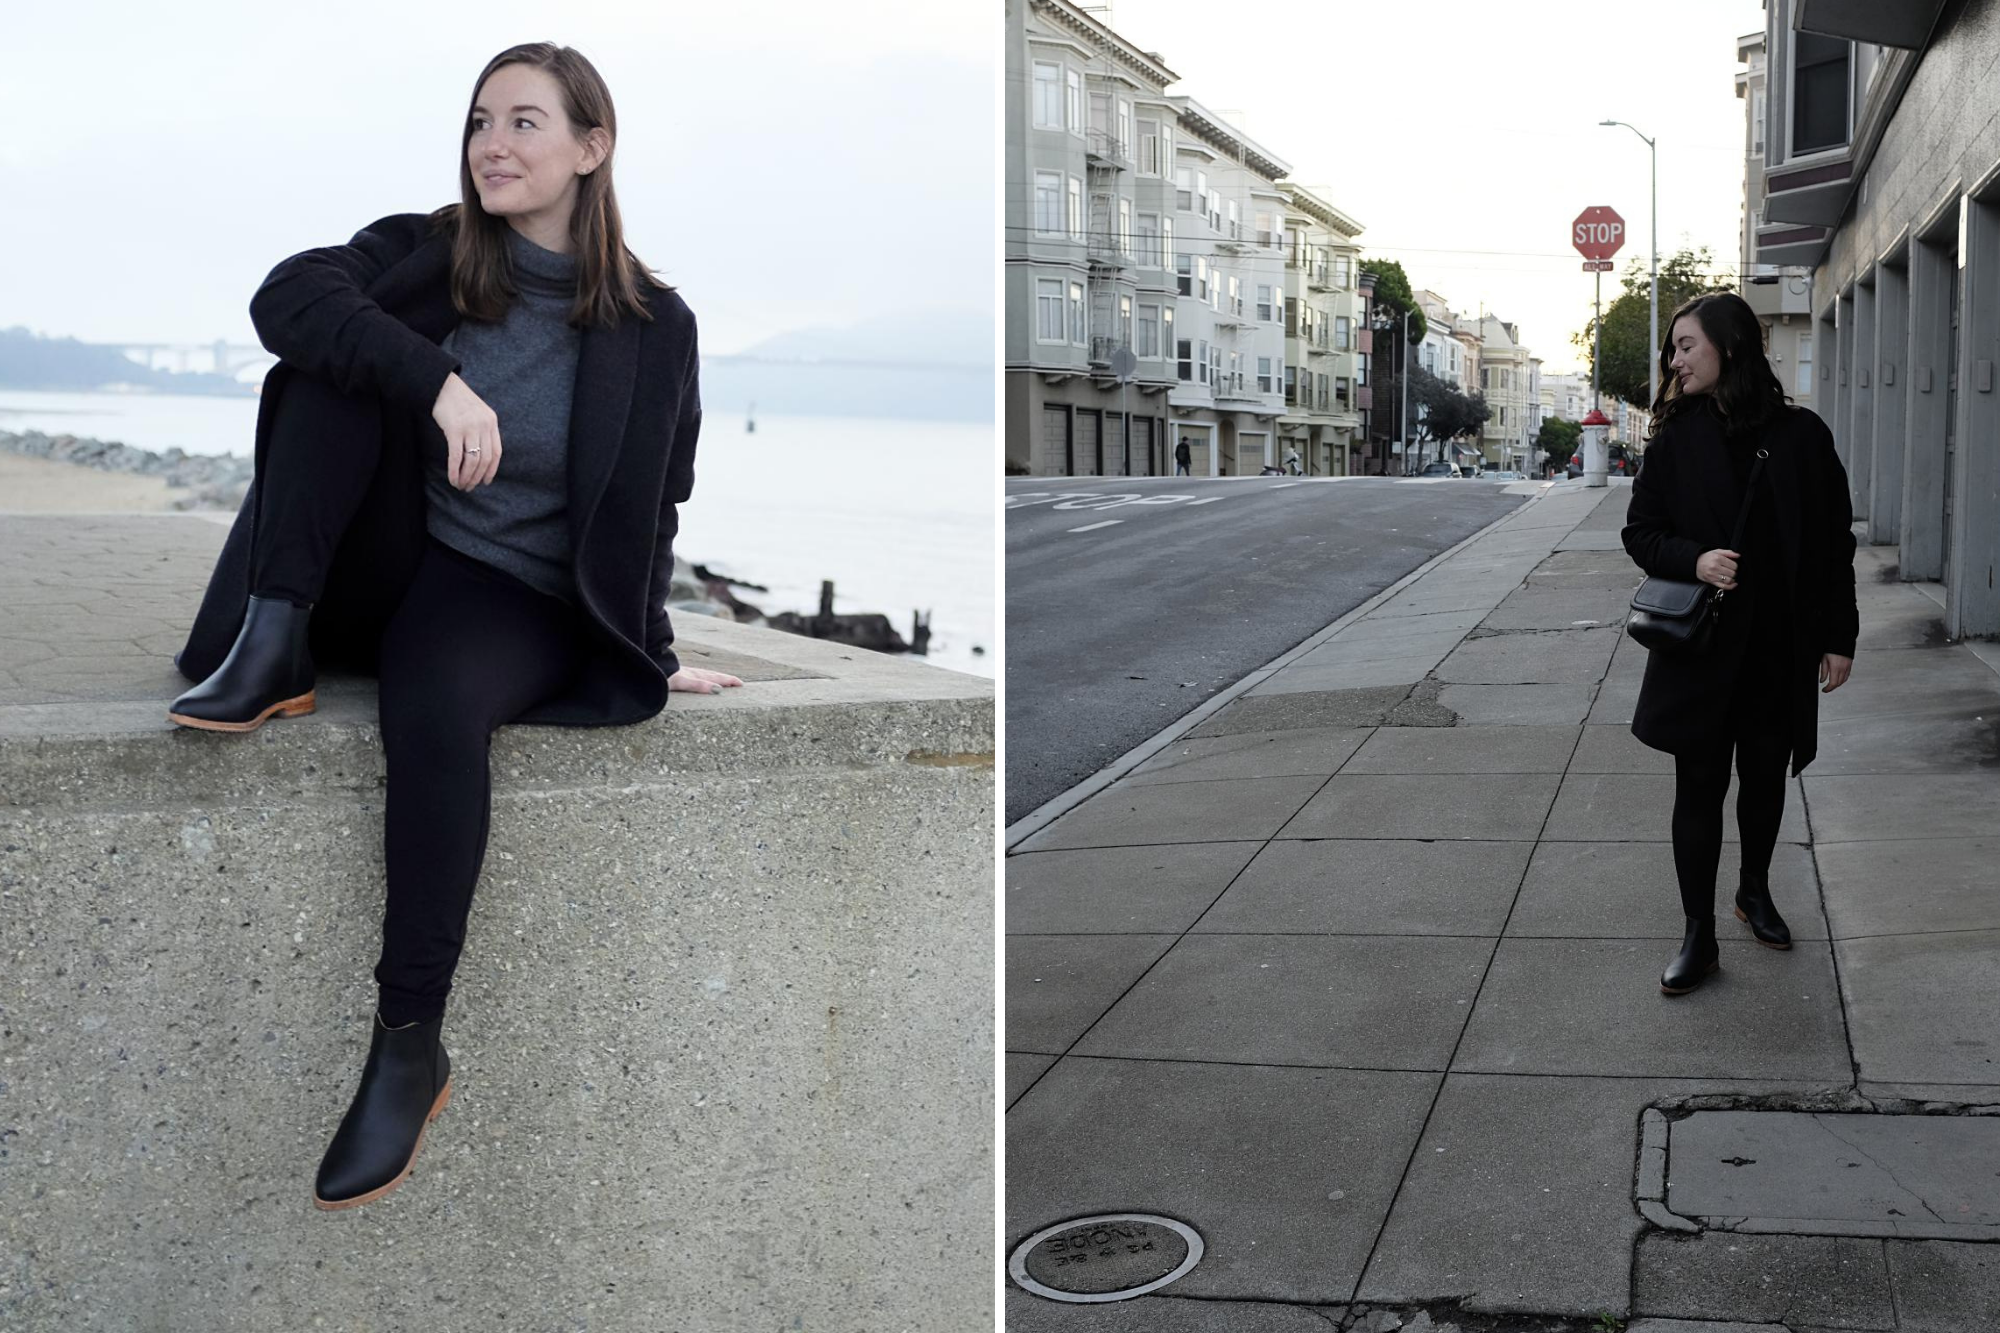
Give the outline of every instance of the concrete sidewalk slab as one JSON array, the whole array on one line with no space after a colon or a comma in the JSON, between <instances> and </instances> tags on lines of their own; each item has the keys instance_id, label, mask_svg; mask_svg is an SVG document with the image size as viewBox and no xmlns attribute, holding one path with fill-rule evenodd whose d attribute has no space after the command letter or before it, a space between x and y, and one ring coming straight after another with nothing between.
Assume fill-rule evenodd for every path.
<instances>
[{"instance_id":1,"label":"concrete sidewalk slab","mask_svg":"<svg viewBox=\"0 0 2000 1333\"><path fill-rule=\"evenodd\" d=\"M1802 942L1782 953L1720 931L1721 969L1692 994L1670 998L1659 991L1658 977L1677 950L1678 941L1502 939L1451 1068L1457 1072L1847 1081L1851 1074L1831 953L1825 943Z\"/></svg>"},{"instance_id":2,"label":"concrete sidewalk slab","mask_svg":"<svg viewBox=\"0 0 2000 1333\"><path fill-rule=\"evenodd\" d=\"M1275 835L1284 838L1452 838L1533 841L1561 780L1554 774L1515 774L1503 783L1481 774L1404 775L1336 774Z\"/></svg>"},{"instance_id":3,"label":"concrete sidewalk slab","mask_svg":"<svg viewBox=\"0 0 2000 1333\"><path fill-rule=\"evenodd\" d=\"M1563 773L1580 732L1576 726L1459 726L1447 728L1384 728L1376 730L1339 771L1344 775L1369 774L1462 774Z\"/></svg>"},{"instance_id":4,"label":"concrete sidewalk slab","mask_svg":"<svg viewBox=\"0 0 2000 1333\"><path fill-rule=\"evenodd\" d=\"M1558 841L1670 842L1675 780L1671 775L1572 773L1564 777L1543 837ZM1797 780L1788 779L1786 800L1777 837L1779 843L1807 843L1809 838ZM1733 774L1723 802L1723 837L1726 843L1740 840L1734 814L1736 780Z\"/></svg>"},{"instance_id":5,"label":"concrete sidewalk slab","mask_svg":"<svg viewBox=\"0 0 2000 1333\"><path fill-rule=\"evenodd\" d=\"M1897 1328L1896 1307L1882 1241L1858 1238L1745 1235L1710 1231L1687 1239L1656 1232L1640 1237L1633 1266L1633 1312L1678 1318L1776 1322L1844 1330L1885 1330ZM1969 1333L1977 1325L1953 1325L1953 1333Z\"/></svg>"},{"instance_id":6,"label":"concrete sidewalk slab","mask_svg":"<svg viewBox=\"0 0 2000 1333\"><path fill-rule=\"evenodd\" d=\"M1006 1025L1008 1049L1019 1052L1059 1055L1068 1050L1176 941L1172 935L1016 935L1009 938L1006 968Z\"/></svg>"},{"instance_id":7,"label":"concrete sidewalk slab","mask_svg":"<svg viewBox=\"0 0 2000 1333\"><path fill-rule=\"evenodd\" d=\"M2000 1246L1962 1242L1885 1241L1884 1248L1901 1328L1906 1333L1953 1333L1994 1328L2000 1305Z\"/></svg>"},{"instance_id":8,"label":"concrete sidewalk slab","mask_svg":"<svg viewBox=\"0 0 2000 1333\"><path fill-rule=\"evenodd\" d=\"M1246 695L1235 700L1187 734L1191 738L1214 737L1277 730L1380 726L1389 714L1411 694L1409 684L1285 693L1273 696Z\"/></svg>"},{"instance_id":9,"label":"concrete sidewalk slab","mask_svg":"<svg viewBox=\"0 0 2000 1333\"><path fill-rule=\"evenodd\" d=\"M1005 1321L1006 1333L1208 1333L1224 1327L1232 1333L1331 1333L1337 1326L1327 1314L1297 1306L1252 1302L1201 1300L1165 1295L1150 1295L1116 1303L1094 1304L1064 1304L1012 1288L1007 1293ZM1163 1290L1178 1291L1180 1282ZM1335 1314L1334 1307L1316 1307Z\"/></svg>"},{"instance_id":10,"label":"concrete sidewalk slab","mask_svg":"<svg viewBox=\"0 0 2000 1333\"><path fill-rule=\"evenodd\" d=\"M1814 851L1827 911L1835 939L1955 931L2000 930L2000 893L1995 892L1996 866L2000 866L2000 836L1991 837L1908 839L1819 844Z\"/></svg>"},{"instance_id":11,"label":"concrete sidewalk slab","mask_svg":"<svg viewBox=\"0 0 2000 1333\"><path fill-rule=\"evenodd\" d=\"M1682 940L1685 922L1671 847L1657 843L1541 842L1536 845L1505 933L1513 937L1653 939L1671 942L1660 968ZM1816 892L1812 854L1806 846L1780 843L1774 849L1769 880L1773 899L1796 941L1825 940L1828 934ZM1741 843L1726 843L1721 850L1714 901L1719 939L1729 940L1747 929L1733 918L1733 901L1741 863Z\"/></svg>"},{"instance_id":12,"label":"concrete sidewalk slab","mask_svg":"<svg viewBox=\"0 0 2000 1333\"><path fill-rule=\"evenodd\" d=\"M1147 1059L1443 1071L1492 950L1492 940L1460 937L1384 937L1192 934L1184 938L1083 1037L1076 1054Z\"/></svg>"},{"instance_id":13,"label":"concrete sidewalk slab","mask_svg":"<svg viewBox=\"0 0 2000 1333\"><path fill-rule=\"evenodd\" d=\"M1840 940L1836 943L1855 1057L1862 1079L1883 1082L2000 1085L2000 929Z\"/></svg>"},{"instance_id":14,"label":"concrete sidewalk slab","mask_svg":"<svg viewBox=\"0 0 2000 1333\"><path fill-rule=\"evenodd\" d=\"M1564 725L1584 723L1599 687L1591 683L1557 684L1487 684L1443 685L1436 702L1457 714L1462 725Z\"/></svg>"},{"instance_id":15,"label":"concrete sidewalk slab","mask_svg":"<svg viewBox=\"0 0 2000 1333\"><path fill-rule=\"evenodd\" d=\"M1819 775L1810 769L1801 777L1817 843L1828 843L1888 839L1978 837L2000 828L2000 781L1988 773L1865 775Z\"/></svg>"},{"instance_id":16,"label":"concrete sidewalk slab","mask_svg":"<svg viewBox=\"0 0 2000 1333\"><path fill-rule=\"evenodd\" d=\"M1587 683L1602 680L1621 630L1602 627L1541 633L1522 633L1467 640L1447 656L1437 669L1438 678L1447 682L1485 684Z\"/></svg>"},{"instance_id":17,"label":"concrete sidewalk slab","mask_svg":"<svg viewBox=\"0 0 2000 1333\"><path fill-rule=\"evenodd\" d=\"M1522 842L1454 841L1325 840L1271 842L1195 926L1198 931L1383 935L1499 935L1532 848Z\"/></svg>"},{"instance_id":18,"label":"concrete sidewalk slab","mask_svg":"<svg viewBox=\"0 0 2000 1333\"><path fill-rule=\"evenodd\" d=\"M1617 587L1538 586L1530 582L1510 593L1481 624L1484 629L1496 631L1557 631L1608 625L1623 626L1630 612L1630 589Z\"/></svg>"},{"instance_id":19,"label":"concrete sidewalk slab","mask_svg":"<svg viewBox=\"0 0 2000 1333\"><path fill-rule=\"evenodd\" d=\"M1328 776L1337 771L1373 732L1370 728L1307 728L1212 737L1184 737L1134 769L1124 781L1132 785L1260 777L1303 776Z\"/></svg>"},{"instance_id":20,"label":"concrete sidewalk slab","mask_svg":"<svg viewBox=\"0 0 2000 1333\"><path fill-rule=\"evenodd\" d=\"M1583 728L1581 738L1568 766L1568 772L1578 774L1674 774L1675 756L1646 746L1633 735L1628 724L1590 724Z\"/></svg>"},{"instance_id":21,"label":"concrete sidewalk slab","mask_svg":"<svg viewBox=\"0 0 2000 1333\"><path fill-rule=\"evenodd\" d=\"M1632 1206L1632 1170L1640 1116L1646 1105L1666 1097L1746 1090L1743 1085L1645 1079L1520 1077L1458 1073L1447 1076L1356 1298L1363 1301L1412 1302L1463 1296L1468 1310L1592 1316L1627 1312L1631 1246L1645 1225ZM1772 1083L1756 1087L1762 1093L1780 1092L1787 1085Z\"/></svg>"},{"instance_id":22,"label":"concrete sidewalk slab","mask_svg":"<svg viewBox=\"0 0 2000 1333\"><path fill-rule=\"evenodd\" d=\"M1030 1088L1037 1079L1057 1062L1058 1056L1040 1053L1010 1052L1005 1055L1004 1075L1005 1081L1004 1096L1008 1108Z\"/></svg>"},{"instance_id":23,"label":"concrete sidewalk slab","mask_svg":"<svg viewBox=\"0 0 2000 1333\"><path fill-rule=\"evenodd\" d=\"M1007 1249L1045 1225L1101 1212L1151 1212L1182 1220L1202 1234L1206 1256L1172 1290L1188 1298L1335 1303L1349 1299L1441 1078L1435 1074L1069 1058L1047 1073L1007 1117Z\"/></svg>"},{"instance_id":24,"label":"concrete sidewalk slab","mask_svg":"<svg viewBox=\"0 0 2000 1333\"><path fill-rule=\"evenodd\" d=\"M1038 852L1020 855L1009 861L1005 899L1005 926L1009 934L1181 933L1194 924L1265 844L1256 841Z\"/></svg>"},{"instance_id":25,"label":"concrete sidewalk slab","mask_svg":"<svg viewBox=\"0 0 2000 1333\"><path fill-rule=\"evenodd\" d=\"M1092 798L1020 844L1019 851L1167 843L1191 843L1270 838L1326 780L1309 776L1206 781L1140 786L1120 784Z\"/></svg>"}]
</instances>

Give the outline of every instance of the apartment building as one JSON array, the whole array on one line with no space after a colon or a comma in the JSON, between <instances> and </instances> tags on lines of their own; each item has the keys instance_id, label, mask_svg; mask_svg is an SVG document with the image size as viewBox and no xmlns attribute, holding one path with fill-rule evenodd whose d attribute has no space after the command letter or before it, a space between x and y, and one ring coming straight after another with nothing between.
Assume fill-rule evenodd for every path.
<instances>
[{"instance_id":1,"label":"apartment building","mask_svg":"<svg viewBox=\"0 0 2000 1333\"><path fill-rule=\"evenodd\" d=\"M1900 578L1934 583L1952 637L2000 635L2000 392L1995 383L1995 348L2000 346L2000 151L1990 130L2000 110L2000 85L1989 74L2000 40L2000 0L1915 0L1895 6L1821 0L1767 0L1764 39L1766 81L1762 217L1755 229L1756 261L1808 267L1811 273L1814 409L1828 423L1850 476L1853 508L1873 543L1898 545Z\"/></svg>"},{"instance_id":2,"label":"apartment building","mask_svg":"<svg viewBox=\"0 0 2000 1333\"><path fill-rule=\"evenodd\" d=\"M1279 459L1296 454L1305 475L1348 475L1357 469L1362 420L1354 388L1358 372L1360 304L1356 283L1362 225L1308 191L1285 181L1278 186L1284 199L1285 325L1284 413L1278 420Z\"/></svg>"},{"instance_id":3,"label":"apartment building","mask_svg":"<svg viewBox=\"0 0 2000 1333\"><path fill-rule=\"evenodd\" d=\"M1415 292L1417 304L1425 315L1426 335L1415 351L1413 362L1444 381L1460 392L1469 393L1477 390L1480 343L1475 320L1460 315L1451 308L1442 296L1429 290Z\"/></svg>"},{"instance_id":4,"label":"apartment building","mask_svg":"<svg viewBox=\"0 0 2000 1333\"><path fill-rule=\"evenodd\" d=\"M1177 110L1162 92L1178 76L1068 0L1006 0L1005 444L1008 469L1043 475L1155 474L1171 470L1167 394L1178 381L1175 352L1177 304L1174 170Z\"/></svg>"},{"instance_id":5,"label":"apartment building","mask_svg":"<svg viewBox=\"0 0 2000 1333\"><path fill-rule=\"evenodd\" d=\"M1278 184L1289 166L1192 98L1170 97L1177 124L1173 142L1177 290L1180 298L1175 323L1176 381L1168 393L1170 439L1189 444L1193 475L1251 475L1278 461L1277 426L1286 409L1283 388L1287 370L1284 317L1287 196Z\"/></svg>"},{"instance_id":6,"label":"apartment building","mask_svg":"<svg viewBox=\"0 0 2000 1333\"><path fill-rule=\"evenodd\" d=\"M1756 251L1756 235L1764 224L1764 188L1767 61L1762 31L1741 36L1737 42L1737 59L1744 66L1735 76L1736 97L1743 102L1745 114L1745 165L1739 260L1743 279L1740 290L1765 330L1764 345L1774 373L1796 404L1813 406L1811 270L1806 266L1759 262Z\"/></svg>"},{"instance_id":7,"label":"apartment building","mask_svg":"<svg viewBox=\"0 0 2000 1333\"><path fill-rule=\"evenodd\" d=\"M1526 470L1530 466L1531 436L1527 434L1527 422L1538 413L1539 402L1534 396L1529 351L1521 341L1518 326L1487 313L1476 324L1480 342L1479 386L1492 412L1479 438L1480 465L1486 468ZM1536 413L1530 413L1530 401L1536 401Z\"/></svg>"}]
</instances>

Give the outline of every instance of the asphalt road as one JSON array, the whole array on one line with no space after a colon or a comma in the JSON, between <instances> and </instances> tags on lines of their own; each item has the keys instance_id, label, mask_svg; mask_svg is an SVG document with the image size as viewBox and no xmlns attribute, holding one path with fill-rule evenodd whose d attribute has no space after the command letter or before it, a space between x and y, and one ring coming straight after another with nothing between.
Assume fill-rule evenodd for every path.
<instances>
[{"instance_id":1,"label":"asphalt road","mask_svg":"<svg viewBox=\"0 0 2000 1333\"><path fill-rule=\"evenodd\" d=\"M1299 479L1275 478L1015 478L1006 483L1006 820L1011 823L1074 785L1252 671L1271 661L1432 557L1526 502L1494 483L1474 480Z\"/></svg>"}]
</instances>

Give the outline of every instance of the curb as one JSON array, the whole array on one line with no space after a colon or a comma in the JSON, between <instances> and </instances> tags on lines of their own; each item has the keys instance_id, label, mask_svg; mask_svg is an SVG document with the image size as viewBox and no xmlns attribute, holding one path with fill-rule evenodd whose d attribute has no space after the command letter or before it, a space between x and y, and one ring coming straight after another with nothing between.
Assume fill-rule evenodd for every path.
<instances>
[{"instance_id":1,"label":"curb","mask_svg":"<svg viewBox=\"0 0 2000 1333\"><path fill-rule=\"evenodd\" d=\"M1109 762L1104 768L1026 814L1004 829L1003 854L1106 788L1210 718L1215 713L1335 635L1474 542L1526 512L1553 492L1546 486L1524 504L1445 549L1269 663L1258 668L1151 737Z\"/></svg>"}]
</instances>

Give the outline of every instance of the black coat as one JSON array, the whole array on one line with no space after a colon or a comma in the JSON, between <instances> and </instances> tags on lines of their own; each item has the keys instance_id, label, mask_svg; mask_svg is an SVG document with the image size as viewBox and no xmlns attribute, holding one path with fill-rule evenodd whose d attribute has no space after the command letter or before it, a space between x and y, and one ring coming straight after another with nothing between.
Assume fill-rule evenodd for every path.
<instances>
[{"instance_id":1,"label":"black coat","mask_svg":"<svg viewBox=\"0 0 2000 1333\"><path fill-rule=\"evenodd\" d=\"M581 335L569 432L567 508L579 605L597 632L586 664L567 691L531 707L520 722L586 726L628 724L658 715L668 699L667 678L679 668L666 602L679 503L689 498L701 414L695 320L678 294L642 287L654 320L623 316L615 328L587 326ZM426 529L420 458L445 456L447 444L430 411L447 378L461 363L438 345L460 321L449 295L450 238L430 235L426 214L399 214L369 224L346 245L307 250L278 263L251 299L250 315L263 345L281 359L264 380L255 438L257 473L262 474L275 409L291 378L305 372L352 396L377 396L383 403L384 460L327 576L329 588L385 568L411 572ZM206 679L232 647L247 609L250 544L259 491L254 479L218 561L177 667L190 680Z\"/></svg>"},{"instance_id":2,"label":"black coat","mask_svg":"<svg viewBox=\"0 0 2000 1333\"><path fill-rule=\"evenodd\" d=\"M1852 557L1856 549L1847 476L1825 423L1809 409L1793 406L1755 433L1755 445L1769 450L1763 471L1774 501L1777 545L1783 556L1782 588L1763 584L1763 595L1785 597L1791 630L1789 656L1780 666L1796 776L1817 754L1818 662L1824 653L1852 658L1859 629ZM1647 575L1694 581L1696 559L1709 549L1728 549L1743 493L1729 461L1723 421L1709 403L1689 408L1661 428L1635 480L1622 538L1625 549ZM1674 754L1719 745L1743 668L1751 628L1725 595L1716 639L1707 654L1690 658L1651 652L1630 730L1645 745ZM1747 588L1751 572L1745 568L1740 580Z\"/></svg>"}]
</instances>

